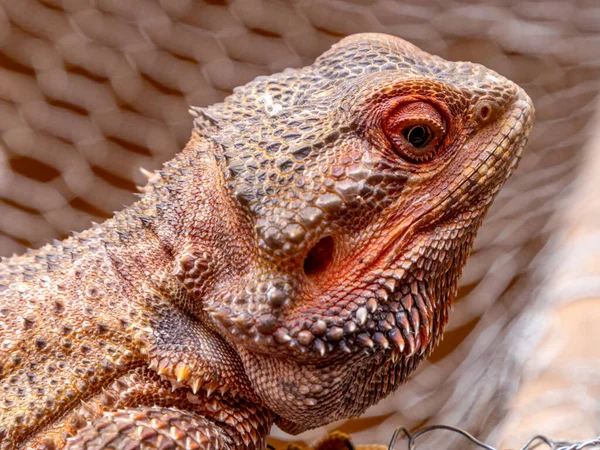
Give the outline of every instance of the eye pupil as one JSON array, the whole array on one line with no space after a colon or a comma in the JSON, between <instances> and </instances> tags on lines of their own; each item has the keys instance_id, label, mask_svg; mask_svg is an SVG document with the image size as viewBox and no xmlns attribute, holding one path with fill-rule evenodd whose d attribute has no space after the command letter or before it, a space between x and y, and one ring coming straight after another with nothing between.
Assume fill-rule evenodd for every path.
<instances>
[{"instance_id":1,"label":"eye pupil","mask_svg":"<svg viewBox=\"0 0 600 450\"><path fill-rule=\"evenodd\" d=\"M429 141L431 137L431 133L428 127L423 125L415 125L407 128L403 130L403 134L405 138L412 146L416 148L420 148L426 145Z\"/></svg>"}]
</instances>

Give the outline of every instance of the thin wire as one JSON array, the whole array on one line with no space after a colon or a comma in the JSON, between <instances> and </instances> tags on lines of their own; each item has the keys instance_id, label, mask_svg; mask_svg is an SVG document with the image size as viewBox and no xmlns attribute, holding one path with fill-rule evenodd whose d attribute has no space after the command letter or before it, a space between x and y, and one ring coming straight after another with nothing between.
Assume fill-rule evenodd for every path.
<instances>
[{"instance_id":1,"label":"thin wire","mask_svg":"<svg viewBox=\"0 0 600 450\"><path fill-rule=\"evenodd\" d=\"M600 448L600 436L596 438L588 441L580 443L565 443L561 442L560 444L561 446L556 448L556 450L580 450L586 448Z\"/></svg>"},{"instance_id":2,"label":"thin wire","mask_svg":"<svg viewBox=\"0 0 600 450\"><path fill-rule=\"evenodd\" d=\"M542 435L538 435L531 439L521 450L534 450L540 446L540 445L545 444L552 450L581 450L587 448L600 448L600 437L590 440L583 442L577 442L573 443L562 441L555 442L548 438ZM539 440L540 442L534 443Z\"/></svg>"},{"instance_id":3,"label":"thin wire","mask_svg":"<svg viewBox=\"0 0 600 450\"><path fill-rule=\"evenodd\" d=\"M417 445L416 441L419 437L437 430L444 430L453 432L462 436L482 449L489 450L499 450L480 441L464 430L456 427L445 425L431 425L418 430L413 434L405 427L400 427L394 430L392 437L388 446L388 450L393 450L399 438L403 435L408 439L407 450L415 450ZM582 442L576 442L554 441L542 435L537 435L530 439L520 450L533 450L540 449L543 445L547 446L549 450L567 450L600 449L600 436L594 439Z\"/></svg>"},{"instance_id":4,"label":"thin wire","mask_svg":"<svg viewBox=\"0 0 600 450\"><path fill-rule=\"evenodd\" d=\"M406 427L401 427L395 430L387 450L393 450L395 444L401 431L408 439L408 449L411 450L415 449L416 443L416 439L423 435L436 430L445 430L454 432L459 434L481 448L487 450L498 450L478 440L466 431L456 427L445 425L432 425L419 430L412 435Z\"/></svg>"},{"instance_id":5,"label":"thin wire","mask_svg":"<svg viewBox=\"0 0 600 450\"><path fill-rule=\"evenodd\" d=\"M523 446L521 450L534 450L539 447L539 446L544 444L548 445L549 448L553 449L555 448L554 443L553 441L552 441L548 438L542 435L537 435L532 438ZM535 443L537 442L536 441L542 441L540 442Z\"/></svg>"}]
</instances>

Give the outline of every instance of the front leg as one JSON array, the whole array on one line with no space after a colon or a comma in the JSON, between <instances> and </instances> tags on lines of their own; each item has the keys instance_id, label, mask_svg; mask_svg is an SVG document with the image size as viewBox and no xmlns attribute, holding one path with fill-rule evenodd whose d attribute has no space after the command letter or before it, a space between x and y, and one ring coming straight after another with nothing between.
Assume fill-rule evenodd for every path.
<instances>
[{"instance_id":1,"label":"front leg","mask_svg":"<svg viewBox=\"0 0 600 450\"><path fill-rule=\"evenodd\" d=\"M80 450L120 449L124 450L143 449L235 449L242 448L246 449L262 448L264 439L258 439L254 441L227 425L218 423L200 415L174 408L146 407L141 407L133 409L125 409L112 412L107 412L77 433L74 437L69 439L65 449Z\"/></svg>"},{"instance_id":2,"label":"front leg","mask_svg":"<svg viewBox=\"0 0 600 450\"><path fill-rule=\"evenodd\" d=\"M204 388L194 393L187 387L174 388L168 380L161 379L153 370L141 366L128 371L55 422L51 426L32 437L23 448L54 450L61 448L82 450L119 449L239 449L264 449L275 415L259 404L229 393L213 392L209 394Z\"/></svg>"},{"instance_id":3,"label":"front leg","mask_svg":"<svg viewBox=\"0 0 600 450\"><path fill-rule=\"evenodd\" d=\"M116 380L99 395L89 400L65 419L63 431L78 418L82 425L67 441L66 449L90 450L111 449L260 449L266 448L266 443L273 420L273 414L256 404L237 396L215 392L210 395L202 389L195 394L187 387L174 388L170 382L162 379L152 370L141 367Z\"/></svg>"},{"instance_id":4,"label":"front leg","mask_svg":"<svg viewBox=\"0 0 600 450\"><path fill-rule=\"evenodd\" d=\"M149 367L140 367L119 379L104 390L103 394L85 403L83 411L87 424L68 440L66 449L230 449L265 449L269 430L273 421L273 414L263 408L255 397L238 358L221 338L178 310L163 311L155 329L154 340L148 348Z\"/></svg>"}]
</instances>

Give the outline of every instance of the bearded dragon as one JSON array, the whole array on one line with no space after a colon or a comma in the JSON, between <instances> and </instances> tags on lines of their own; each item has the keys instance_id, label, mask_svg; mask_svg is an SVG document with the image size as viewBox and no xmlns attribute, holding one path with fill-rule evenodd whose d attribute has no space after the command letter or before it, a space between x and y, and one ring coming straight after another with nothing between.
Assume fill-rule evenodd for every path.
<instances>
[{"instance_id":1,"label":"bearded dragon","mask_svg":"<svg viewBox=\"0 0 600 450\"><path fill-rule=\"evenodd\" d=\"M440 341L457 288L457 283L477 231L493 199L517 165L533 122L534 108L522 88L493 71L471 62L447 62L393 36L363 33L343 39L308 67L260 77L235 91L224 102L205 108L192 108L194 126L189 144L159 171L150 174L138 201L102 224L29 253L2 260L0 268L0 449L264 448L273 423L292 434L358 414L396 390Z\"/></svg>"}]
</instances>

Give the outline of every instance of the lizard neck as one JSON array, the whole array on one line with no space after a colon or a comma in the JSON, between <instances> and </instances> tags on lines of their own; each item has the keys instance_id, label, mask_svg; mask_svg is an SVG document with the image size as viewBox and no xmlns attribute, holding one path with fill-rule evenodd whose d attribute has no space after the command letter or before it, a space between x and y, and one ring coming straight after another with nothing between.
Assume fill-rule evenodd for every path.
<instances>
[{"instance_id":1,"label":"lizard neck","mask_svg":"<svg viewBox=\"0 0 600 450\"><path fill-rule=\"evenodd\" d=\"M214 237L215 217L228 216L226 212L220 210L218 198L223 197L223 185L219 182L220 172L208 148L208 140L197 136L192 138L184 150L173 159L165 164L163 170L148 175L148 181L138 201L88 232L90 239L97 239L105 249L121 278L138 287L141 292L156 291L176 302L182 295L182 282L176 276L186 255L192 252L215 252L216 248L210 248L213 242L220 242Z\"/></svg>"},{"instance_id":2,"label":"lizard neck","mask_svg":"<svg viewBox=\"0 0 600 450\"><path fill-rule=\"evenodd\" d=\"M139 372L176 383L173 387L191 387L194 402L200 402L211 393L224 401L241 396L254 403L255 396L235 351L216 332L197 301L192 301L176 275L181 265L181 257L187 252L201 252L210 244L210 221L217 217L213 191L206 185L213 176L209 156L193 165L188 161L198 154L190 149L165 166L165 171L150 182L140 200L102 224L27 254L3 260L0 266L0 311L7 329L19 330L18 339L3 340L0 353L0 384L15 411L26 411L18 417L19 426L4 421L8 416L0 414L0 428L8 429L9 439L24 443L56 420L70 420L71 415L79 413L81 401L102 403L102 391ZM37 377L39 390L23 396L13 381L26 366ZM118 396L121 407L129 405L127 396ZM52 393L51 401L45 401L38 392ZM90 418L96 417L103 411L99 405ZM59 391L50 383L57 380L60 385ZM208 187L208 194L196 194Z\"/></svg>"}]
</instances>

